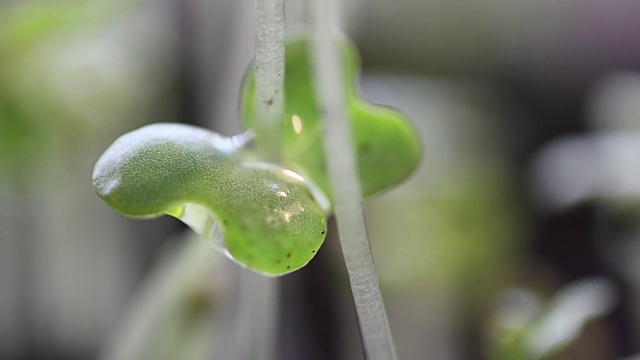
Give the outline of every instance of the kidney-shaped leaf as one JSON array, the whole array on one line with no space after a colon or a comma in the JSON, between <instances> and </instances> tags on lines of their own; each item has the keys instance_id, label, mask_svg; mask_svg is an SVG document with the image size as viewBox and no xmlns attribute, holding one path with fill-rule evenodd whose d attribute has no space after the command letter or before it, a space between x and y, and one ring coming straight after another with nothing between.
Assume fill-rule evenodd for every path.
<instances>
[{"instance_id":1,"label":"kidney-shaped leaf","mask_svg":"<svg viewBox=\"0 0 640 360\"><path fill-rule=\"evenodd\" d=\"M127 215L137 217L152 217L167 214L180 218L203 237L215 240L220 234L223 238L222 245L226 254L239 263L258 272L271 275L281 275L300 268L310 261L324 240L326 229L325 215L302 177L293 171L269 164L243 162L236 155L241 146L232 138L227 138L206 130L191 126L178 124L155 124L140 128L117 139L102 156L94 168L93 181L97 194L112 207Z\"/></svg>"}]
</instances>

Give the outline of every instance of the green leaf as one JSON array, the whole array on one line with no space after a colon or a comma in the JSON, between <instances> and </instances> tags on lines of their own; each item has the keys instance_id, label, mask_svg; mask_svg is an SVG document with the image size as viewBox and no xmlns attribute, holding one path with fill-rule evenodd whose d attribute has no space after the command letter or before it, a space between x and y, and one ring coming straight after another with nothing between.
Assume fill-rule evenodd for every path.
<instances>
[{"instance_id":1,"label":"green leaf","mask_svg":"<svg viewBox=\"0 0 640 360\"><path fill-rule=\"evenodd\" d=\"M310 261L324 240L326 229L325 215L302 177L292 171L269 164L243 162L238 155L241 145L236 138L227 138L200 128L177 124L153 124L124 135L114 142L98 161L94 169L93 180L97 194L112 207L127 215L137 217L151 217L168 214L182 219L202 236L211 239L215 237L217 226L223 231L225 251L237 262L256 271L272 275L280 275L296 270Z\"/></svg>"},{"instance_id":2,"label":"green leaf","mask_svg":"<svg viewBox=\"0 0 640 360\"><path fill-rule=\"evenodd\" d=\"M352 128L352 134L357 153L359 171L363 198L386 189L402 181L411 174L419 162L421 151L421 145L417 131L403 113L394 109L373 104L363 99L356 90L356 77L359 72L359 61L357 53L353 45L345 39L341 44L347 82L345 83L349 116ZM310 54L310 40L306 37L301 37L288 42L285 49L285 113L282 124L283 128L283 159L286 164L314 182L327 195L331 194L326 171L322 139L324 135L323 124L315 92ZM254 99L254 77L251 70L246 77L242 90L241 104L242 118L247 128L252 128L256 122L253 117Z\"/></svg>"}]
</instances>

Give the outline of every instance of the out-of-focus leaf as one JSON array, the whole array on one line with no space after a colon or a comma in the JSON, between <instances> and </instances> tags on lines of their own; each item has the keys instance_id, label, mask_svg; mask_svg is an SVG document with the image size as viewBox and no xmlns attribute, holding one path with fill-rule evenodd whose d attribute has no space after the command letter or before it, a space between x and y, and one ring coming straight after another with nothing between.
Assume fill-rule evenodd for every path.
<instances>
[{"instance_id":1,"label":"out-of-focus leaf","mask_svg":"<svg viewBox=\"0 0 640 360\"><path fill-rule=\"evenodd\" d=\"M615 291L612 286L606 279L592 278L579 281L568 285L562 289L543 307L538 305L539 300L532 293L525 297L520 296L517 302L512 302L511 306L499 308L493 318L495 328L494 339L495 351L492 357L497 360L501 359L508 360L516 359L531 360L554 359L561 350L569 346L578 339L584 328L594 319L608 313L612 308L616 299ZM534 299L535 306L522 306L526 303L533 303L530 299Z\"/></svg>"},{"instance_id":2,"label":"out-of-focus leaf","mask_svg":"<svg viewBox=\"0 0 640 360\"><path fill-rule=\"evenodd\" d=\"M178 248L173 247L169 249L144 284L117 330L113 333L104 350L101 359L106 360L170 360L174 359L193 360L201 360L212 359L215 346L211 345L217 330L215 311L219 298L224 296L219 281L215 281L218 265L217 258L208 245L191 237L179 244Z\"/></svg>"},{"instance_id":3,"label":"out-of-focus leaf","mask_svg":"<svg viewBox=\"0 0 640 360\"><path fill-rule=\"evenodd\" d=\"M29 48L51 36L83 26L93 25L110 17L132 4L138 3L138 0L118 0L110 1L78 0L42 1L20 1L0 8L0 57L0 61L6 61L7 57L17 54L21 51Z\"/></svg>"}]
</instances>

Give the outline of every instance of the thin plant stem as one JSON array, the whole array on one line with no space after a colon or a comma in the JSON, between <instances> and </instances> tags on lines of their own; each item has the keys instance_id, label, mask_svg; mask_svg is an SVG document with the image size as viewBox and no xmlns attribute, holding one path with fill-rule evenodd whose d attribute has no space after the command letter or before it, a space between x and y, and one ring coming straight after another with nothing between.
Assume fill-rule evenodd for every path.
<instances>
[{"instance_id":1,"label":"thin plant stem","mask_svg":"<svg viewBox=\"0 0 640 360\"><path fill-rule=\"evenodd\" d=\"M283 113L284 85L284 0L256 0L256 31L254 72L255 80L254 133L258 150L262 160L279 163L281 156L281 134ZM250 344L236 354L236 358L245 359L271 360L275 358L276 333L274 330L278 316L279 283L278 279L267 278L245 270L240 273L240 293L239 338L243 338L240 345Z\"/></svg>"},{"instance_id":2,"label":"thin plant stem","mask_svg":"<svg viewBox=\"0 0 640 360\"><path fill-rule=\"evenodd\" d=\"M374 265L367 233L361 198L361 191L350 127L347 120L346 96L343 64L334 31L333 1L311 1L312 32L314 36L313 55L316 88L325 122L325 154L334 202L335 213L345 261L350 280L364 349L367 359L396 359L395 351Z\"/></svg>"},{"instance_id":3,"label":"thin plant stem","mask_svg":"<svg viewBox=\"0 0 640 360\"><path fill-rule=\"evenodd\" d=\"M277 339L276 335L278 312L278 305L280 284L279 279L266 277L243 268L240 274L238 313L234 354L230 354L229 358L236 360L252 359L261 360L269 360L274 359Z\"/></svg>"},{"instance_id":4,"label":"thin plant stem","mask_svg":"<svg viewBox=\"0 0 640 360\"><path fill-rule=\"evenodd\" d=\"M258 148L265 160L277 162L280 160L281 147L284 89L284 30L285 26L284 9L284 0L256 0L256 31L255 54L255 95L254 118L256 140Z\"/></svg>"}]
</instances>

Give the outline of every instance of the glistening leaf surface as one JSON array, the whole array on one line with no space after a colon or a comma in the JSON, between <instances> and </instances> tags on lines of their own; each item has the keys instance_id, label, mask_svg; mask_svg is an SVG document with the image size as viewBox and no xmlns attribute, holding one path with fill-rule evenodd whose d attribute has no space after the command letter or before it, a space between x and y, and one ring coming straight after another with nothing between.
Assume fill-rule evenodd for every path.
<instances>
[{"instance_id":1,"label":"glistening leaf surface","mask_svg":"<svg viewBox=\"0 0 640 360\"><path fill-rule=\"evenodd\" d=\"M242 265L266 274L279 275L295 270L305 265L315 254L325 238L326 220L322 210L313 197L303 178L294 172L272 165L241 162L236 155L238 147L233 140L200 128L178 124L154 124L135 130L117 139L98 161L94 169L93 180L97 194L112 207L128 216L149 217L169 214L180 218L186 206L196 204L198 209L206 209L222 229L226 249L231 257ZM211 232L205 227L187 220L187 224L206 238Z\"/></svg>"}]
</instances>

